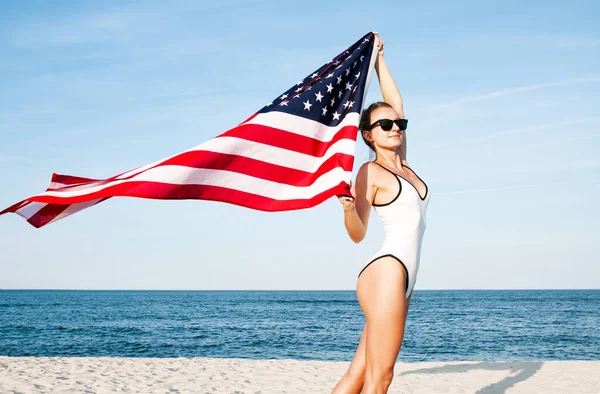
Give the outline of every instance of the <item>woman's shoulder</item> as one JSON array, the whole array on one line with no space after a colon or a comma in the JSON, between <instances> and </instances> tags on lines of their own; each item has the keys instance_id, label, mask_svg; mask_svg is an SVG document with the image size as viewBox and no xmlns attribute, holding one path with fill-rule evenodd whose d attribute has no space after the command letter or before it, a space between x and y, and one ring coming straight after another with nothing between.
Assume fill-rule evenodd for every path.
<instances>
[{"instance_id":1,"label":"woman's shoulder","mask_svg":"<svg viewBox=\"0 0 600 394\"><path fill-rule=\"evenodd\" d=\"M383 168L373 161L368 161L364 163L363 163L359 169L357 177L358 176L362 175L367 176L372 176L377 174Z\"/></svg>"},{"instance_id":2,"label":"woman's shoulder","mask_svg":"<svg viewBox=\"0 0 600 394\"><path fill-rule=\"evenodd\" d=\"M357 175L357 182L364 182L373 186L379 187L382 182L385 183L387 171L383 167L377 163L373 161L368 161L363 163L359 169Z\"/></svg>"}]
</instances>

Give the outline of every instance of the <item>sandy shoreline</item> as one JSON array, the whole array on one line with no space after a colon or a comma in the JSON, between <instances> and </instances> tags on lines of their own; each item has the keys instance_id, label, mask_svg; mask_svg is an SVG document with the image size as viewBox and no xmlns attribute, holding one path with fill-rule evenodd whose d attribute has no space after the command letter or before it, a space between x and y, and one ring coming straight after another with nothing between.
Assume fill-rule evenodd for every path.
<instances>
[{"instance_id":1,"label":"sandy shoreline","mask_svg":"<svg viewBox=\"0 0 600 394\"><path fill-rule=\"evenodd\" d=\"M4 357L0 356L0 393L53 393L66 392L89 393L122 392L161 393L329 393L348 366L349 362L326 362L318 361L187 358L88 358ZM475 393L479 394L502 393L600 393L600 361L544 361L540 362L449 362L397 363L394 380L389 393L431 394L436 393Z\"/></svg>"}]
</instances>

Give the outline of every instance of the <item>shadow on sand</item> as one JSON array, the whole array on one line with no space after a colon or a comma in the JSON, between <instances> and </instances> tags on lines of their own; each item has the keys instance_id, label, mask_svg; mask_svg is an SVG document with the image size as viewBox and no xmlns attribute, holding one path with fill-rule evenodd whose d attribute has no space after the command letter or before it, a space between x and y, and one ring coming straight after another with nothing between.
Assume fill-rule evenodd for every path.
<instances>
[{"instance_id":1,"label":"shadow on sand","mask_svg":"<svg viewBox=\"0 0 600 394\"><path fill-rule=\"evenodd\" d=\"M501 394L518 383L526 380L532 376L540 369L543 364L542 362L483 362L479 363L448 365L437 367L419 369L400 373L399 375L422 374L455 373L465 373L471 370L479 369L495 371L502 370L510 371L511 375L499 382L489 385L479 390L474 394Z\"/></svg>"}]
</instances>

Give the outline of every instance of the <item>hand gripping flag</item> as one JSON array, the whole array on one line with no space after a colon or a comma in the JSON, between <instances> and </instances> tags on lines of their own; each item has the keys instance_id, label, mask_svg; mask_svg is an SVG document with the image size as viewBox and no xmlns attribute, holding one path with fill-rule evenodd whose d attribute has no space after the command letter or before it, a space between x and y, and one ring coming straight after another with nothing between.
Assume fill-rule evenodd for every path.
<instances>
[{"instance_id":1,"label":"hand gripping flag","mask_svg":"<svg viewBox=\"0 0 600 394\"><path fill-rule=\"evenodd\" d=\"M16 213L38 228L115 196L123 196L154 199L195 199L219 201L265 211L285 211L312 207L335 195L348 194L353 164L360 112L365 98L376 58L373 33L369 33L340 54L289 89L239 125L210 140L184 152L130 171L102 180L54 174L50 185L46 191L15 204L0 213Z\"/></svg>"}]
</instances>

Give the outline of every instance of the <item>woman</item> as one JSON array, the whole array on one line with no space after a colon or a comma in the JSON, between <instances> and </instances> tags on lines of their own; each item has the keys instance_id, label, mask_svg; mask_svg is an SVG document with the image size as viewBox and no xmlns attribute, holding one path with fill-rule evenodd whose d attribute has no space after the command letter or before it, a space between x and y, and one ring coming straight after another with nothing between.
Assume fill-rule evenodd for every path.
<instances>
[{"instance_id":1,"label":"woman","mask_svg":"<svg viewBox=\"0 0 600 394\"><path fill-rule=\"evenodd\" d=\"M362 164L358 172L355 186L352 191L353 198L339 197L344 209L345 225L350 238L358 244L365 236L372 205L384 223L386 237L382 248L363 268L359 274L357 285L357 298L365 315L366 321L357 350L348 370L334 389L333 394L360 393L386 393L393 377L393 370L403 339L406 319L419 265L421 242L425 226L425 213L429 199L428 187L409 166L406 160L406 122L404 118L402 98L384 59L384 42L375 34L378 53L375 65L384 101L372 104L363 111L359 126L364 142L376 153L375 161Z\"/></svg>"}]
</instances>

